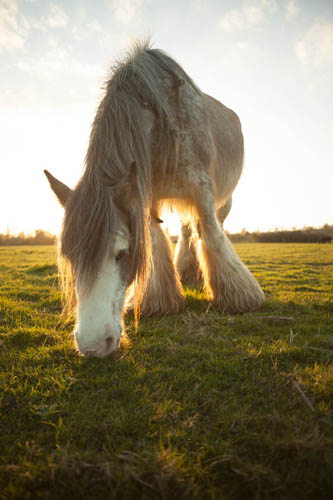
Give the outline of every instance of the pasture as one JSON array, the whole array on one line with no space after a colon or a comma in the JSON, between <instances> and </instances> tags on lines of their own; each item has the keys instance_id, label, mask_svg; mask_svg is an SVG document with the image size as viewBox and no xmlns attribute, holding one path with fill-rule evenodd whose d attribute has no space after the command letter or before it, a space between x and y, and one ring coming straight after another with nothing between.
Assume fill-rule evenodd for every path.
<instances>
[{"instance_id":1,"label":"pasture","mask_svg":"<svg viewBox=\"0 0 333 500\"><path fill-rule=\"evenodd\" d=\"M259 312L233 316L219 312L208 304L199 290L186 289L185 310L177 315L141 319L136 333L132 316L126 319L128 339L115 354L103 360L78 357L73 348L72 323L60 320L61 294L58 286L55 248L51 247L0 247L0 352L1 374L0 497L6 499L57 499L68 498L113 499L168 498L181 499L333 499L333 302L333 246L312 244L239 244L235 249L263 287L268 301Z\"/></svg>"}]
</instances>

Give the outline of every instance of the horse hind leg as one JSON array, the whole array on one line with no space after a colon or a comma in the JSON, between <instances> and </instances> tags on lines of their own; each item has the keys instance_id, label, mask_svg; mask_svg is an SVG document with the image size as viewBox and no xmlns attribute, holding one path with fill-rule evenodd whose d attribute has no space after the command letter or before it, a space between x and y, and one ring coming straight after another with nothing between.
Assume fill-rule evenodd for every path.
<instances>
[{"instance_id":1,"label":"horse hind leg","mask_svg":"<svg viewBox=\"0 0 333 500\"><path fill-rule=\"evenodd\" d=\"M196 255L195 246L192 235L192 229L191 224L187 224L183 223L181 227L181 232L176 246L174 263L183 285L192 285L201 284L202 282L201 272L199 266Z\"/></svg>"},{"instance_id":2,"label":"horse hind leg","mask_svg":"<svg viewBox=\"0 0 333 500\"><path fill-rule=\"evenodd\" d=\"M200 223L200 237L197 243L197 252L207 294L212 303L220 309L226 312L237 313L252 311L259 309L263 304L265 299L264 294L259 284L243 262L239 258L217 219L214 206L213 190L208 180L205 184L206 193L202 194L202 184L200 194L197 198L197 207Z\"/></svg>"},{"instance_id":3,"label":"horse hind leg","mask_svg":"<svg viewBox=\"0 0 333 500\"><path fill-rule=\"evenodd\" d=\"M141 315L149 316L155 314L162 314L175 313L182 309L184 300L182 287L178 273L173 264L173 254L171 241L163 231L160 225L152 220L150 229L152 242L152 252L153 258L151 274L148 280L147 290L140 308Z\"/></svg>"},{"instance_id":4,"label":"horse hind leg","mask_svg":"<svg viewBox=\"0 0 333 500\"><path fill-rule=\"evenodd\" d=\"M192 235L192 227L189 223L181 225L181 232L177 244L175 255L175 264L181 279L182 285L202 285L203 281L202 275L196 253L194 240L200 232L197 227ZM223 224L231 209L232 203L232 197L230 197L224 205L217 210L217 217L222 229L223 229Z\"/></svg>"}]
</instances>

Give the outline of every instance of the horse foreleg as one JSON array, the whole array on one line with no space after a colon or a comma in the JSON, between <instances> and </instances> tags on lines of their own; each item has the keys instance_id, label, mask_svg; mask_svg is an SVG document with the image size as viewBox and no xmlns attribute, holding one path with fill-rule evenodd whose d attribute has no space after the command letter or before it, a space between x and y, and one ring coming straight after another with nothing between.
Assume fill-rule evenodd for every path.
<instances>
[{"instance_id":1,"label":"horse foreleg","mask_svg":"<svg viewBox=\"0 0 333 500\"><path fill-rule=\"evenodd\" d=\"M239 258L218 221L215 212L213 195L208 182L206 186L207 190L206 196L201 195L197 206L200 223L200 237L197 243L197 252L207 294L212 303L220 309L227 312L234 313L252 311L256 310L262 306L265 300L263 292L259 284L243 262Z\"/></svg>"},{"instance_id":2,"label":"horse foreleg","mask_svg":"<svg viewBox=\"0 0 333 500\"><path fill-rule=\"evenodd\" d=\"M172 247L170 240L163 231L158 223L152 222L151 227L152 253L152 267L150 276L148 280L147 290L140 308L141 314L146 315L174 313L178 312L183 306L184 299L182 287L178 273L174 267Z\"/></svg>"}]
</instances>

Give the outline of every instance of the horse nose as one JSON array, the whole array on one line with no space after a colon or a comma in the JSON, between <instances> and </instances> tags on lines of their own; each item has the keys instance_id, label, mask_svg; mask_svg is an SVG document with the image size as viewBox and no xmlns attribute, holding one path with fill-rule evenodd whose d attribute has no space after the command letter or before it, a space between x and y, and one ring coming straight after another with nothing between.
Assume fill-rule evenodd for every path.
<instances>
[{"instance_id":1,"label":"horse nose","mask_svg":"<svg viewBox=\"0 0 333 500\"><path fill-rule=\"evenodd\" d=\"M74 336L77 347L81 354L88 357L95 357L102 358L108 356L112 352L117 349L120 341L120 337L122 332L122 328L120 324L116 328L112 328L108 322L104 328L104 335L94 340L90 339L88 342L82 335L83 332L75 331Z\"/></svg>"},{"instance_id":2,"label":"horse nose","mask_svg":"<svg viewBox=\"0 0 333 500\"><path fill-rule=\"evenodd\" d=\"M108 350L113 347L114 349L118 347L119 342L122 331L122 327L121 324L112 327L110 323L106 323L105 326L105 334L104 339Z\"/></svg>"},{"instance_id":3,"label":"horse nose","mask_svg":"<svg viewBox=\"0 0 333 500\"><path fill-rule=\"evenodd\" d=\"M88 356L96 357L99 358L103 358L109 355L114 351L117 349L119 342L119 338L118 338L113 335L109 335L109 336L105 338L93 349L86 349L84 354Z\"/></svg>"},{"instance_id":4,"label":"horse nose","mask_svg":"<svg viewBox=\"0 0 333 500\"><path fill-rule=\"evenodd\" d=\"M119 341L120 340L111 335L105 339L106 349L107 352L110 352L118 347Z\"/></svg>"},{"instance_id":5,"label":"horse nose","mask_svg":"<svg viewBox=\"0 0 333 500\"><path fill-rule=\"evenodd\" d=\"M113 351L117 348L118 343L114 337L109 337L106 339L104 339L101 343L96 346L92 347L88 347L81 350L80 348L80 351L83 355L84 356L88 357L103 358L109 355Z\"/></svg>"}]
</instances>

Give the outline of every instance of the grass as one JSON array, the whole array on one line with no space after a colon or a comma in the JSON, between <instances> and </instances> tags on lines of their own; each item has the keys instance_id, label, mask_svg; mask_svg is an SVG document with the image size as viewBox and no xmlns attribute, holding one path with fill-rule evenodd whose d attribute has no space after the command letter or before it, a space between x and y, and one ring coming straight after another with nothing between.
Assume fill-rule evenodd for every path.
<instances>
[{"instance_id":1,"label":"grass","mask_svg":"<svg viewBox=\"0 0 333 500\"><path fill-rule=\"evenodd\" d=\"M328 499L333 497L333 337L332 304L333 250L332 245L239 244L237 251L257 277L265 290L268 302L260 312L229 317L209 307L200 291L186 289L186 309L179 315L142 319L136 334L131 317L126 320L130 343L106 360L85 359L74 354L71 327L60 322L61 307L54 247L0 247L0 361L1 367L0 498L14 499L141 499Z\"/></svg>"}]
</instances>

